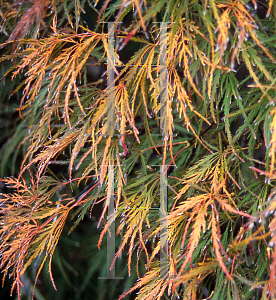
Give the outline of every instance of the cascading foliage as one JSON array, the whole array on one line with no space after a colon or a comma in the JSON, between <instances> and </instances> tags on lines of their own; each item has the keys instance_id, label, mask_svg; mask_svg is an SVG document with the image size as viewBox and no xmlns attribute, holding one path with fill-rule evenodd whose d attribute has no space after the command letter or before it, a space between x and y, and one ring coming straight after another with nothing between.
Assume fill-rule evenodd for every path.
<instances>
[{"instance_id":1,"label":"cascading foliage","mask_svg":"<svg viewBox=\"0 0 276 300\"><path fill-rule=\"evenodd\" d=\"M13 192L0 195L0 247L3 284L7 275L13 278L12 291L16 290L20 299L21 279L26 270L40 257L35 282L47 262L52 283L56 289L51 267L53 255L65 225L73 214L75 222L70 232L100 203L102 208L97 223L103 225L98 244L99 249L111 223L106 218L112 188L115 192L116 232L123 236L112 265L124 251L128 253L127 266L129 275L133 273L132 258L137 252L137 283L119 298L123 298L133 291L140 291L135 299L202 299L276 299L275 189L276 111L275 105L276 89L276 1L189 1L185 0L155 1L122 0L101 2L32 0L28 1L5 1L1 3L1 61L5 68L2 79L20 80L13 94L18 96L16 128L8 132L9 137L2 142L1 163L2 180ZM113 136L107 136L109 91L106 81L108 70L92 80L88 70L96 73L99 67L106 68L110 52L107 27L103 22L114 22L115 42L115 123ZM160 22L167 22L167 57L168 99L165 112L170 137L166 140L160 132L160 68ZM167 192L168 276L160 276L159 254L160 250L160 216L156 208L160 207L160 186L161 178L159 165L165 165ZM74 197L81 186L89 183L92 185L79 197ZM108 178L109 165L114 167L114 182ZM146 269L143 275L138 270L144 259Z\"/></svg>"}]
</instances>

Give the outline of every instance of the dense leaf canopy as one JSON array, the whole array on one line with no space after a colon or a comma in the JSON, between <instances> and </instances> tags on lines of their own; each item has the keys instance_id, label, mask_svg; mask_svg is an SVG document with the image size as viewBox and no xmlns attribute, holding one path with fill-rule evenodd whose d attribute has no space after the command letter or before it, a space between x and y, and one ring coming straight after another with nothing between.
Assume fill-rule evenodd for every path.
<instances>
[{"instance_id":1,"label":"dense leaf canopy","mask_svg":"<svg viewBox=\"0 0 276 300\"><path fill-rule=\"evenodd\" d=\"M114 297L127 298L137 292L136 299L239 299L276 299L275 190L276 114L275 100L276 66L276 1L219 0L193 1L182 0L156 1L73 1L25 0L1 2L1 70L2 78L0 107L1 157L2 194L0 198L0 249L4 285L6 276L13 279L11 292L16 291L19 299L27 280L33 281L34 296L41 299L50 297L39 283L40 274L46 281L43 271L47 266L53 287L58 290L52 265L56 263L67 285L74 285L74 299L85 299L82 293L97 276L106 276L107 264L104 249L113 223L122 241L116 240L116 254L111 260L118 276L125 276L121 290L114 279L107 292L101 284L98 299ZM90 266L81 283L71 282L63 266L75 276L77 265L68 264L63 244L78 243L82 248L70 250L71 259L83 249L82 259ZM163 277L161 259L164 248L167 256L167 272ZM106 217L114 195L115 215ZM114 44L111 49L111 23L114 34ZM160 202L166 193L166 209ZM163 233L167 238L165 248L162 242ZM81 232L89 225L91 232ZM88 240L94 245L89 249Z\"/></svg>"}]
</instances>

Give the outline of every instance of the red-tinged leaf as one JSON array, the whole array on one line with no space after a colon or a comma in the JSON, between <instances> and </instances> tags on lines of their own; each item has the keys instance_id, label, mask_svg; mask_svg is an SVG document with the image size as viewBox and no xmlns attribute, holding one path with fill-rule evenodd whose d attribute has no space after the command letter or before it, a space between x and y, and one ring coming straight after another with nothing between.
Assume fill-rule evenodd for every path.
<instances>
[{"instance_id":1,"label":"red-tinged leaf","mask_svg":"<svg viewBox=\"0 0 276 300\"><path fill-rule=\"evenodd\" d=\"M230 280L232 280L232 278L227 269L223 261L223 258L220 252L221 247L222 247L221 243L220 234L218 231L218 226L214 210L212 210L211 220L212 226L212 234L213 244L217 260L218 260L220 266L226 275L229 279Z\"/></svg>"}]
</instances>

